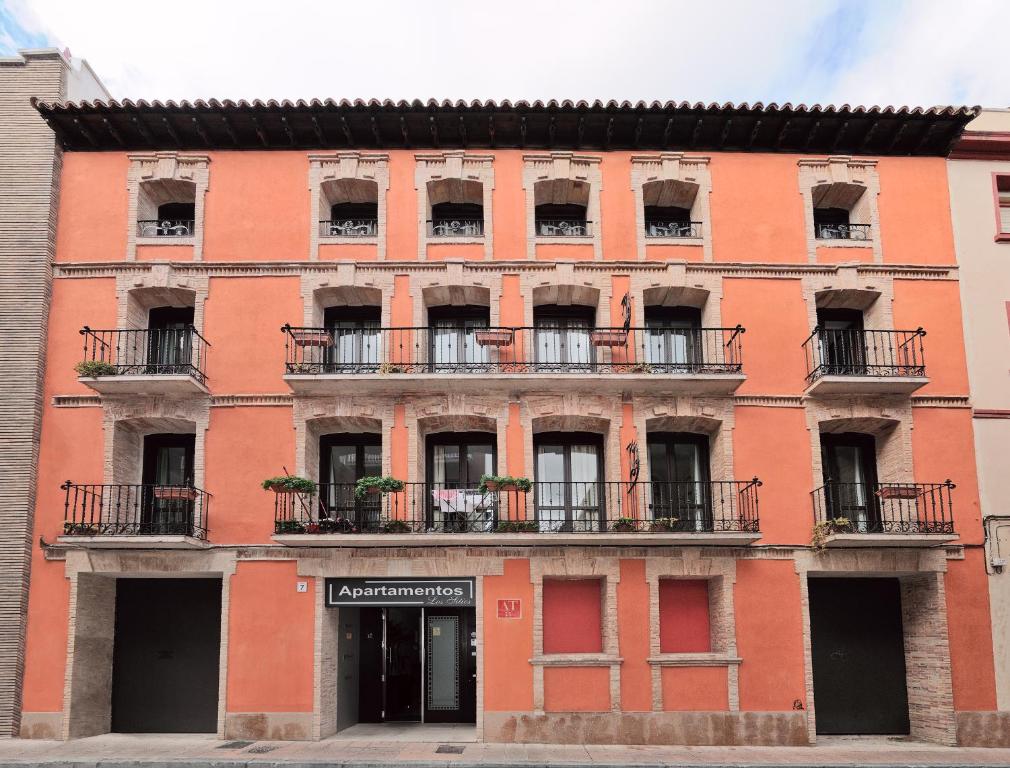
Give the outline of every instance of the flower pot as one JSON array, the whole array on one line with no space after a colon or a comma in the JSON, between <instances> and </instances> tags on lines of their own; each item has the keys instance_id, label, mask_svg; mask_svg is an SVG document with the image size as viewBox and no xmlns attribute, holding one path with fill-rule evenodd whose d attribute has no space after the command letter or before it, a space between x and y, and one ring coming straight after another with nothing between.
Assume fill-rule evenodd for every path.
<instances>
[{"instance_id":1,"label":"flower pot","mask_svg":"<svg viewBox=\"0 0 1010 768\"><path fill-rule=\"evenodd\" d=\"M165 500L182 500L191 501L197 499L197 490L193 488L158 486L153 489L153 494L155 498Z\"/></svg>"},{"instance_id":2,"label":"flower pot","mask_svg":"<svg viewBox=\"0 0 1010 768\"><path fill-rule=\"evenodd\" d=\"M494 330L481 330L475 331L475 335L476 343L481 346L499 347L506 346L512 343L513 339L513 331L506 329L498 329Z\"/></svg>"},{"instance_id":3,"label":"flower pot","mask_svg":"<svg viewBox=\"0 0 1010 768\"><path fill-rule=\"evenodd\" d=\"M382 492L380 487L376 486L369 486L365 489L368 495L378 495Z\"/></svg>"},{"instance_id":4,"label":"flower pot","mask_svg":"<svg viewBox=\"0 0 1010 768\"><path fill-rule=\"evenodd\" d=\"M278 483L274 483L269 486L269 490L273 491L273 492L278 494L285 493L294 493L293 490L283 485Z\"/></svg>"},{"instance_id":5,"label":"flower pot","mask_svg":"<svg viewBox=\"0 0 1010 768\"><path fill-rule=\"evenodd\" d=\"M499 490L500 484L496 481L484 481L484 488L489 492L493 492Z\"/></svg>"},{"instance_id":6,"label":"flower pot","mask_svg":"<svg viewBox=\"0 0 1010 768\"><path fill-rule=\"evenodd\" d=\"M333 339L331 333L325 330L311 329L305 329L301 330L292 330L291 333L294 339L296 345L303 347L328 347L333 345Z\"/></svg>"},{"instance_id":7,"label":"flower pot","mask_svg":"<svg viewBox=\"0 0 1010 768\"><path fill-rule=\"evenodd\" d=\"M919 494L918 488L914 486L889 486L883 487L876 491L876 495L882 499L915 499Z\"/></svg>"},{"instance_id":8,"label":"flower pot","mask_svg":"<svg viewBox=\"0 0 1010 768\"><path fill-rule=\"evenodd\" d=\"M594 347L618 347L627 345L628 331L619 329L620 330L598 330L590 332L590 340Z\"/></svg>"}]
</instances>

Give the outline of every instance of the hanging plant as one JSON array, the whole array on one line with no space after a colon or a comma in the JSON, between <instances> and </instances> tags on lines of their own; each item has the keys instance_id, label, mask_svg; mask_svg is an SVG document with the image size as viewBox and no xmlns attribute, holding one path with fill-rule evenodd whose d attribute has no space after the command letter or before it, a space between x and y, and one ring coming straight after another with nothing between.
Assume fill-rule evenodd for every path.
<instances>
[{"instance_id":1,"label":"hanging plant","mask_svg":"<svg viewBox=\"0 0 1010 768\"><path fill-rule=\"evenodd\" d=\"M832 534L847 533L851 533L854 531L852 523L848 518L842 517L838 517L817 523L813 526L811 538L811 545L816 551L821 552L825 550L827 546L827 540Z\"/></svg>"},{"instance_id":2,"label":"hanging plant","mask_svg":"<svg viewBox=\"0 0 1010 768\"><path fill-rule=\"evenodd\" d=\"M402 491L405 487L403 482L395 478L388 476L367 476L359 479L355 484L354 496L358 499L362 499L371 494L385 493Z\"/></svg>"}]
</instances>

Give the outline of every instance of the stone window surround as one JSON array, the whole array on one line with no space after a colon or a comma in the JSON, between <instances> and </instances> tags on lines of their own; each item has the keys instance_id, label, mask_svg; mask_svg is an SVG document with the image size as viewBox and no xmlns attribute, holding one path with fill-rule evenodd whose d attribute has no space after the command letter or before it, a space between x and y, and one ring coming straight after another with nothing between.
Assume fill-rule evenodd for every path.
<instances>
[{"instance_id":1,"label":"stone window surround","mask_svg":"<svg viewBox=\"0 0 1010 768\"><path fill-rule=\"evenodd\" d=\"M525 197L527 256L529 260L536 260L536 245L541 244L592 244L594 251L594 261L603 261L602 249L601 192L602 188L601 157L564 152L549 152L523 155L522 181ZM538 182L566 179L588 183L590 187L587 209L587 220L591 222L591 231L588 237L542 237L537 235L535 224L535 187Z\"/></svg>"},{"instance_id":2,"label":"stone window surround","mask_svg":"<svg viewBox=\"0 0 1010 768\"><path fill-rule=\"evenodd\" d=\"M635 224L637 259L646 260L646 244L668 245L703 246L703 260L710 263L713 259L710 199L712 188L709 166L710 158L706 156L690 156L677 152L664 152L650 155L632 155L631 160L631 187L635 200ZM701 238L645 238L644 197L644 186L649 182L687 182L698 187L691 209L691 219L702 224Z\"/></svg>"},{"instance_id":3,"label":"stone window surround","mask_svg":"<svg viewBox=\"0 0 1010 768\"><path fill-rule=\"evenodd\" d=\"M802 280L802 294L807 307L808 325L811 330L817 326L817 308L843 308L863 311L864 330L893 330L894 276L876 275L859 269L858 265L841 265L833 275L803 275Z\"/></svg>"},{"instance_id":4,"label":"stone window surround","mask_svg":"<svg viewBox=\"0 0 1010 768\"><path fill-rule=\"evenodd\" d=\"M418 245L418 261L427 261L427 245L432 244L482 244L484 249L484 259L490 262L493 258L493 224L494 156L490 154L480 154L458 150L448 150L440 152L428 152L415 154L415 187L417 195ZM429 238L427 221L431 218L428 183L445 179L475 180L482 185L484 228L483 237L452 238Z\"/></svg>"},{"instance_id":5,"label":"stone window surround","mask_svg":"<svg viewBox=\"0 0 1010 768\"><path fill-rule=\"evenodd\" d=\"M319 261L319 244L375 244L377 248L377 260L382 261L386 259L387 195L389 187L389 154L349 151L332 153L309 154L309 171L308 176L310 199L310 242L309 261ZM320 237L319 222L324 218L320 209L324 182L351 179L374 182L377 188L377 234L373 237ZM325 218L329 218L328 211Z\"/></svg>"},{"instance_id":6,"label":"stone window surround","mask_svg":"<svg viewBox=\"0 0 1010 768\"><path fill-rule=\"evenodd\" d=\"M947 570L947 550L942 548L905 549L893 548L874 550L831 550L819 552L796 550L794 564L800 583L803 634L808 739L811 746L817 742L811 646L808 577L812 575L844 577L897 577L900 581L911 733L912 738L952 746L956 743L955 718L950 667L944 576Z\"/></svg>"},{"instance_id":7,"label":"stone window surround","mask_svg":"<svg viewBox=\"0 0 1010 768\"><path fill-rule=\"evenodd\" d=\"M698 550L684 548L680 557L646 557L646 578L649 587L650 633L649 662L652 680L652 711L664 711L662 676L662 668L666 666L685 666L726 667L728 679L728 711L739 711L739 664L743 661L738 657L735 629L734 586L736 579L736 561L732 556L709 555ZM709 615L712 649L710 653L661 653L659 593L660 579L705 579L709 587Z\"/></svg>"},{"instance_id":8,"label":"stone window surround","mask_svg":"<svg viewBox=\"0 0 1010 768\"><path fill-rule=\"evenodd\" d=\"M130 162L127 180L128 205L127 226L127 261L136 261L136 246L141 245L169 246L174 245L193 245L193 261L202 261L205 224L205 198L209 185L209 156L182 152L157 152L127 155ZM195 231L192 237L171 238L167 237L139 237L137 227L140 193L143 182L174 180L192 182L195 186Z\"/></svg>"},{"instance_id":9,"label":"stone window surround","mask_svg":"<svg viewBox=\"0 0 1010 768\"><path fill-rule=\"evenodd\" d=\"M620 669L623 661L619 654L617 589L620 578L620 557L597 555L567 548L561 550L560 556L530 559L530 574L533 587L533 657L529 660L533 667L533 707L535 716L544 714L544 670L545 666L574 668L589 667L607 667L609 671L610 711L617 712L621 711L620 696ZM545 654L543 647L543 583L545 578L576 579L599 579L601 583L601 611L602 653Z\"/></svg>"},{"instance_id":10,"label":"stone window surround","mask_svg":"<svg viewBox=\"0 0 1010 768\"><path fill-rule=\"evenodd\" d=\"M803 206L808 257L810 263L816 263L816 251L818 247L864 248L871 245L873 252L873 261L878 264L883 262L877 198L880 192L880 186L876 160L843 156L831 156L824 158L804 158L797 161L799 172L799 185ZM817 240L815 231L813 215L813 189L817 186L835 183L863 186L865 190L852 210L857 214L858 221L852 223L870 224L870 237L869 241L851 240Z\"/></svg>"},{"instance_id":11,"label":"stone window surround","mask_svg":"<svg viewBox=\"0 0 1010 768\"><path fill-rule=\"evenodd\" d=\"M205 302L208 296L209 277L204 274L184 274L169 264L152 264L148 271L132 273L121 273L116 275L117 320L116 327L122 329L144 329L148 327L148 310L158 306L192 306L194 310L194 328L203 336Z\"/></svg>"}]
</instances>

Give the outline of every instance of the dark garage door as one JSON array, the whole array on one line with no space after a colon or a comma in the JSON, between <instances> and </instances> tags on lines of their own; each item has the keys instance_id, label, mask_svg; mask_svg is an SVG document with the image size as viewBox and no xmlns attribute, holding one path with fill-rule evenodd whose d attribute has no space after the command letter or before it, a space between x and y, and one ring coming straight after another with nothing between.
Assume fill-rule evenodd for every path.
<instances>
[{"instance_id":1,"label":"dark garage door","mask_svg":"<svg viewBox=\"0 0 1010 768\"><path fill-rule=\"evenodd\" d=\"M808 580L816 725L817 734L909 734L909 726L899 582L893 578L812 578Z\"/></svg>"},{"instance_id":2,"label":"dark garage door","mask_svg":"<svg viewBox=\"0 0 1010 768\"><path fill-rule=\"evenodd\" d=\"M221 605L221 581L217 579L119 579L117 583L112 696L112 732L177 733L216 732L217 724Z\"/></svg>"}]
</instances>

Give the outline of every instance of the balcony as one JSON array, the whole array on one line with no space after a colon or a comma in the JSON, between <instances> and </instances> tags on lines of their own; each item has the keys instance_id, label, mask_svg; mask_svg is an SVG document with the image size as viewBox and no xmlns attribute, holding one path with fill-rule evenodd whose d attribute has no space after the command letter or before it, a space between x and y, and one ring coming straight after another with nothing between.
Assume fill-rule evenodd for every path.
<instances>
[{"instance_id":1,"label":"balcony","mask_svg":"<svg viewBox=\"0 0 1010 768\"><path fill-rule=\"evenodd\" d=\"M195 235L196 227L196 221L189 219L163 219L159 220L137 220L137 236L141 238L190 238Z\"/></svg>"},{"instance_id":2,"label":"balcony","mask_svg":"<svg viewBox=\"0 0 1010 768\"><path fill-rule=\"evenodd\" d=\"M815 237L819 240L871 241L871 225L867 224L825 223L815 223Z\"/></svg>"},{"instance_id":3,"label":"balcony","mask_svg":"<svg viewBox=\"0 0 1010 768\"><path fill-rule=\"evenodd\" d=\"M535 223L536 237L546 237L550 238L557 237L565 238L592 237L592 222L584 219L548 219L536 218Z\"/></svg>"},{"instance_id":4,"label":"balcony","mask_svg":"<svg viewBox=\"0 0 1010 768\"><path fill-rule=\"evenodd\" d=\"M210 345L193 327L158 329L127 329L93 330L86 326L80 332L84 339L84 360L78 367L80 381L101 394L136 394L169 395L207 394L205 367L207 349Z\"/></svg>"},{"instance_id":5,"label":"balcony","mask_svg":"<svg viewBox=\"0 0 1010 768\"><path fill-rule=\"evenodd\" d=\"M356 238L362 238L377 237L378 231L378 218L355 218L353 219L329 220L319 220L319 236L325 238L333 237Z\"/></svg>"},{"instance_id":6,"label":"balcony","mask_svg":"<svg viewBox=\"0 0 1010 768\"><path fill-rule=\"evenodd\" d=\"M499 489L459 488L433 483L407 483L403 491L355 498L353 485L319 485L314 493L278 493L275 504L275 540L289 546L425 546L467 543L516 546L574 544L608 545L642 543L676 545L746 545L760 538L757 490L761 482L755 478L751 481L681 482L536 482L531 492Z\"/></svg>"},{"instance_id":7,"label":"balcony","mask_svg":"<svg viewBox=\"0 0 1010 768\"><path fill-rule=\"evenodd\" d=\"M816 536L820 534L826 547L857 547L872 546L897 547L942 545L958 538L953 526L951 492L956 486L948 480L938 484L900 483L829 483L812 492Z\"/></svg>"},{"instance_id":8,"label":"balcony","mask_svg":"<svg viewBox=\"0 0 1010 768\"><path fill-rule=\"evenodd\" d=\"M207 524L210 496L207 492L187 485L159 485L95 484L79 485L68 481L60 487L66 491L64 533L58 538L59 543L98 548L138 549L145 548L202 548L207 546Z\"/></svg>"},{"instance_id":9,"label":"balcony","mask_svg":"<svg viewBox=\"0 0 1010 768\"><path fill-rule=\"evenodd\" d=\"M669 393L730 394L743 382L741 342L744 328L574 328L545 324L534 327L482 327L470 325L406 328L308 328L282 327L286 337L285 379L296 394L326 395L367 385L375 393L400 393L408 385L413 389L443 391L448 384L463 391L508 393L520 389L550 389L588 383L596 391L619 393L631 387L639 391Z\"/></svg>"},{"instance_id":10,"label":"balcony","mask_svg":"<svg viewBox=\"0 0 1010 768\"><path fill-rule=\"evenodd\" d=\"M470 218L464 219L454 218L452 219L435 219L427 221L428 231L428 237L437 239L484 238L484 219Z\"/></svg>"},{"instance_id":11,"label":"balcony","mask_svg":"<svg viewBox=\"0 0 1010 768\"><path fill-rule=\"evenodd\" d=\"M660 219L650 220L646 219L645 224L645 237L649 239L667 239L674 238L678 239L691 238L697 239L702 237L702 222Z\"/></svg>"},{"instance_id":12,"label":"balcony","mask_svg":"<svg viewBox=\"0 0 1010 768\"><path fill-rule=\"evenodd\" d=\"M922 328L913 331L891 330L827 330L817 327L803 344L807 368L807 383L806 394L817 395L856 394L909 394L927 384L922 340L926 334Z\"/></svg>"}]
</instances>

